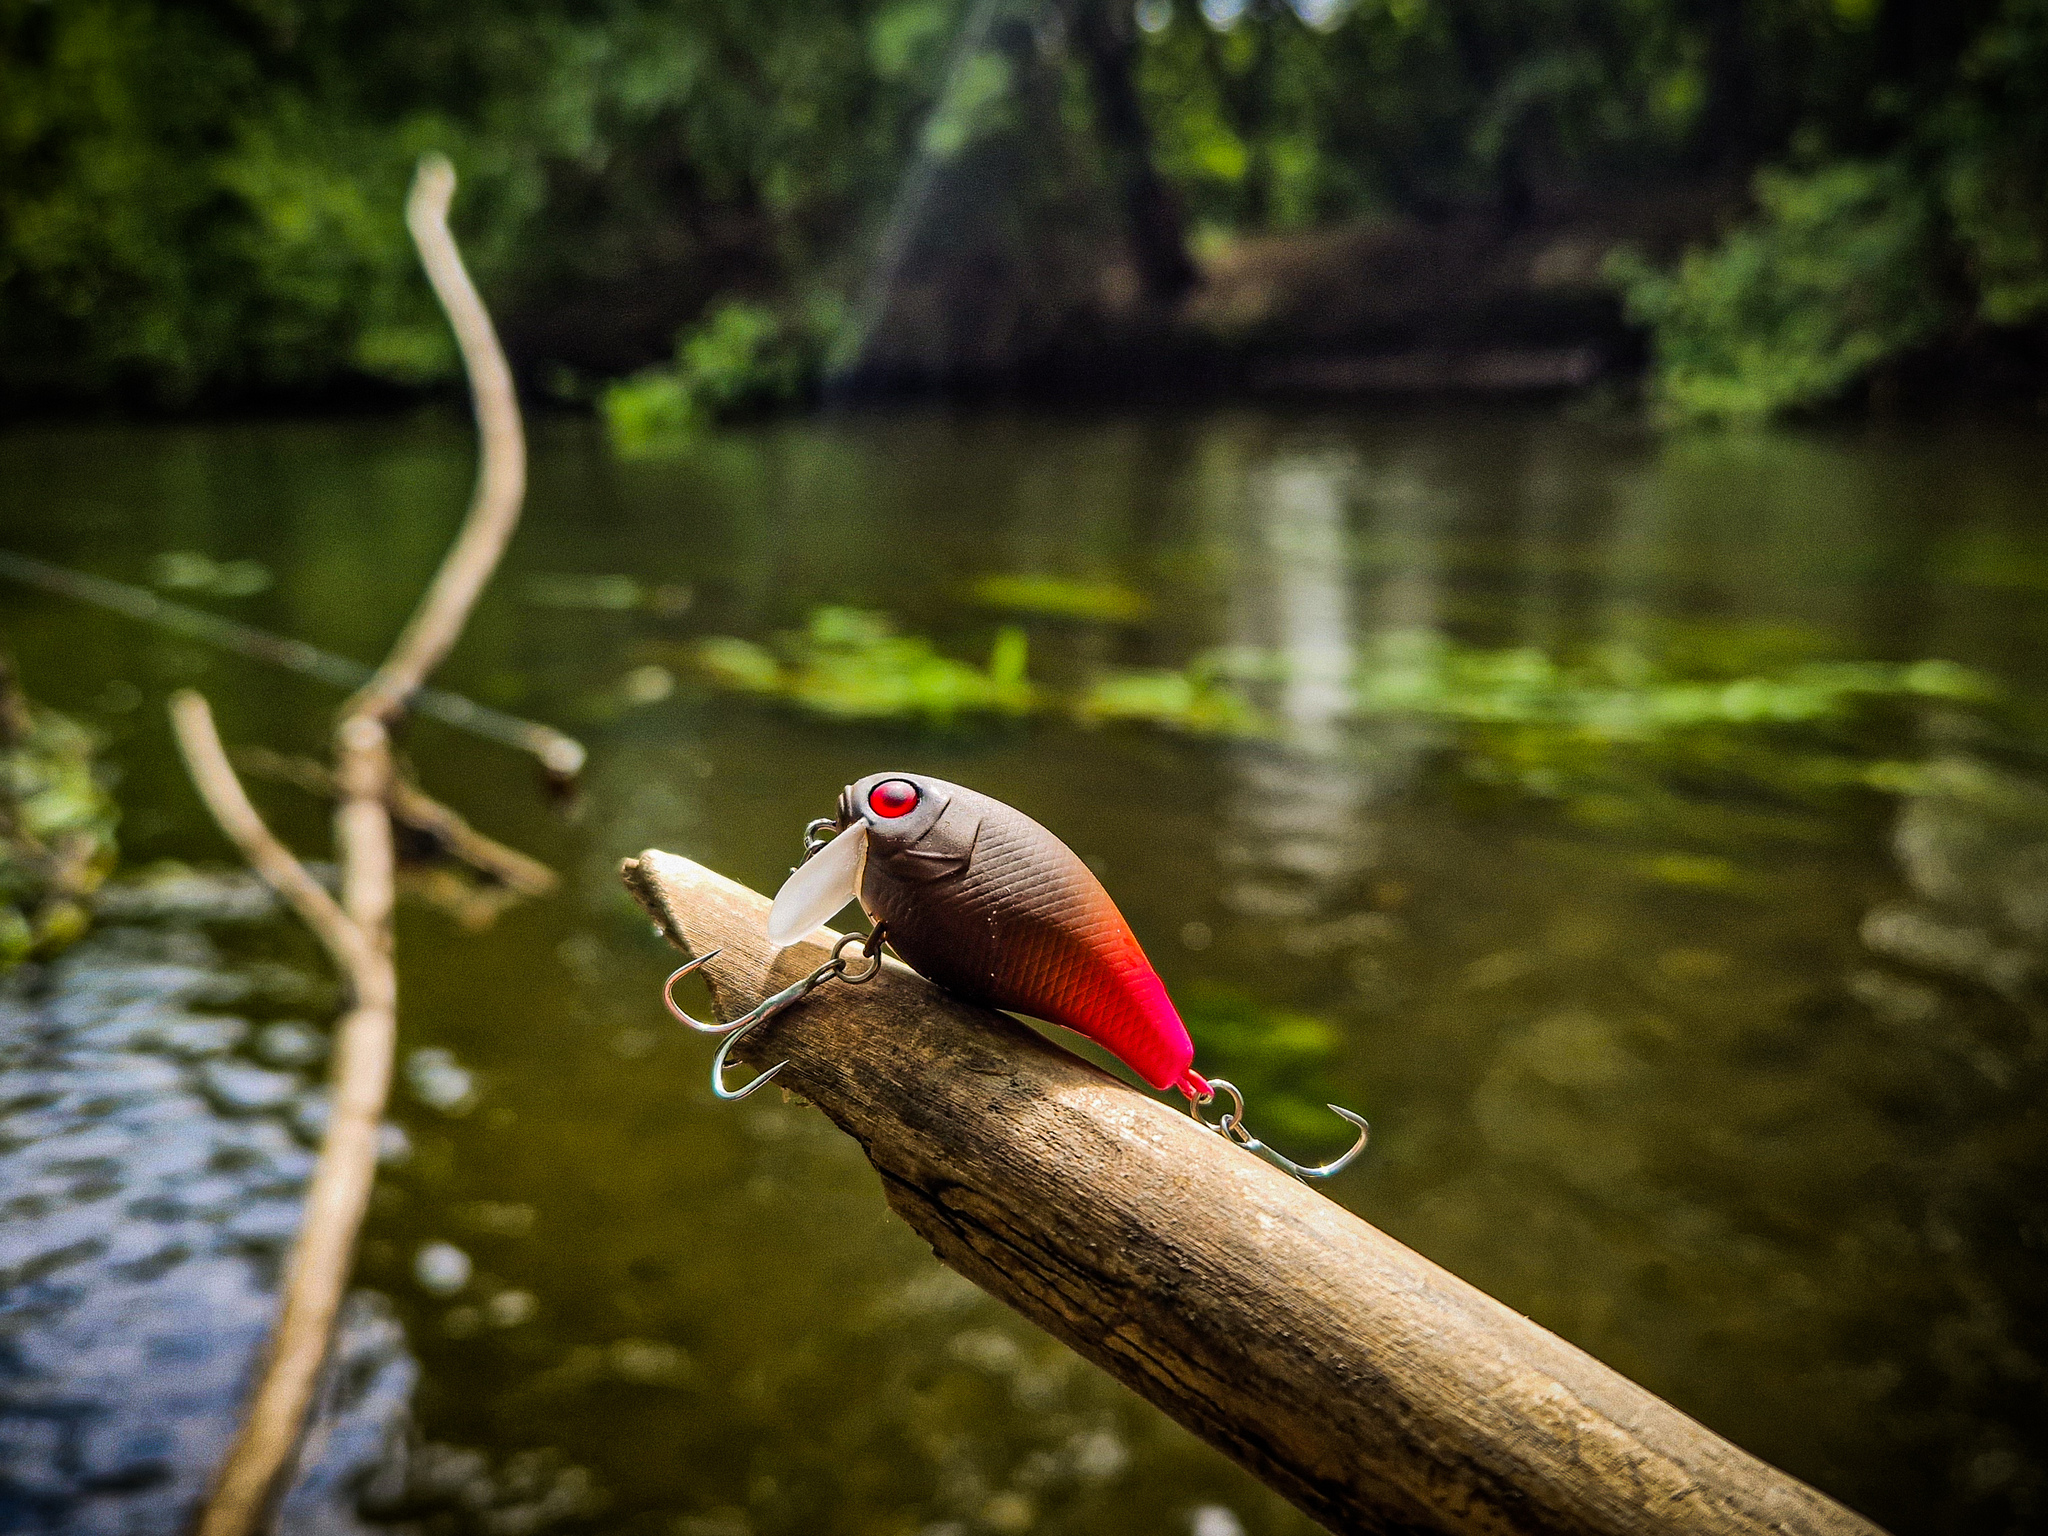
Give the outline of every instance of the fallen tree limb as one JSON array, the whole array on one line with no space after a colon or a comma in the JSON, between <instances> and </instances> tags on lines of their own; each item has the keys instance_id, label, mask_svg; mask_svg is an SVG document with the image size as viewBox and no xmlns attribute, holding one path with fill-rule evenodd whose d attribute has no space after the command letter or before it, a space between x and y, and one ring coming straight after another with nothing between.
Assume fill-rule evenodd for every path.
<instances>
[{"instance_id":1,"label":"fallen tree limb","mask_svg":"<svg viewBox=\"0 0 2048 1536\"><path fill-rule=\"evenodd\" d=\"M488 314L466 270L446 222L457 179L451 163L441 155L423 156L407 203L406 219L424 269L453 330L470 384L480 445L478 476L468 513L426 592L382 666L342 710L343 719L372 718L391 723L407 708L430 674L456 642L478 597L497 565L517 522L525 490L526 458L524 434L509 367Z\"/></svg>"},{"instance_id":2,"label":"fallen tree limb","mask_svg":"<svg viewBox=\"0 0 2048 1536\"><path fill-rule=\"evenodd\" d=\"M209 809L252 864L289 901L329 948L348 983L352 1004L337 1028L331 1073L332 1104L301 1221L283 1276L280 1313L234 1441L215 1478L198 1526L199 1536L244 1536L266 1526L286 1486L325 1362L375 1176L378 1138L395 1059L397 990L392 931L396 860L391 804L395 786L390 729L421 693L425 678L456 641L516 522L524 483L524 443L508 373L487 316L467 278L445 220L456 177L445 158L427 155L420 163L407 208L407 222L457 337L476 394L481 456L478 486L464 522L413 617L381 667L343 707L334 730L335 847L342 881L338 906L262 822L241 788L203 699L189 691L174 698L171 709L181 751Z\"/></svg>"},{"instance_id":3,"label":"fallen tree limb","mask_svg":"<svg viewBox=\"0 0 2048 1536\"><path fill-rule=\"evenodd\" d=\"M380 1124L395 1053L396 979L386 920L361 899L363 868L374 868L374 848L366 859L360 831L342 841L345 905L336 903L261 820L234 774L204 698L188 690L172 697L171 712L179 745L194 781L217 821L249 862L313 929L345 978L352 1002L335 1029L332 1074L334 1099L281 1289L283 1301L260 1378L202 1517L199 1536L235 1536L263 1525L301 1435L306 1411L318 1384L334 1322L344 1295L354 1244L373 1186ZM380 803L372 802L387 841L390 833Z\"/></svg>"},{"instance_id":4,"label":"fallen tree limb","mask_svg":"<svg viewBox=\"0 0 2048 1536\"><path fill-rule=\"evenodd\" d=\"M1651 1530L1736 1536L1874 1536L1875 1526L1728 1443L1658 1398L1158 1100L1125 1086L1005 1016L956 1001L894 962L871 985L825 986L751 1035L735 1053L758 1065L788 1061L779 1079L857 1139L881 1177L887 1202L956 1270L1121 1380L1332 1530L1345 1532L1636 1533ZM824 960L815 942L772 953L765 938L767 899L688 861L651 850L624 864L625 883L675 945L691 955L719 954L703 967L719 1017L731 1018Z\"/></svg>"},{"instance_id":5,"label":"fallen tree limb","mask_svg":"<svg viewBox=\"0 0 2048 1536\"><path fill-rule=\"evenodd\" d=\"M374 670L352 659L107 578L59 566L11 551L0 549L0 576L93 606L244 656L274 665L346 690L360 689L371 681ZM412 694L409 711L533 756L552 782L572 784L586 763L586 751L579 741L551 727L513 716L452 693L422 686Z\"/></svg>"},{"instance_id":6,"label":"fallen tree limb","mask_svg":"<svg viewBox=\"0 0 2048 1536\"><path fill-rule=\"evenodd\" d=\"M454 809L432 798L406 778L394 774L387 788L386 805L396 823L436 844L437 850L523 897L539 897L552 892L559 880L551 867L476 830ZM230 753L232 763L245 774L288 784L315 795L338 800L340 793L334 772L317 759L255 747L241 747Z\"/></svg>"},{"instance_id":7,"label":"fallen tree limb","mask_svg":"<svg viewBox=\"0 0 2048 1536\"><path fill-rule=\"evenodd\" d=\"M211 815L245 859L313 931L343 974L353 976L369 954L362 933L329 893L262 820L237 777L219 737L209 704L198 692L187 689L172 695L168 706L177 745L192 779Z\"/></svg>"}]
</instances>

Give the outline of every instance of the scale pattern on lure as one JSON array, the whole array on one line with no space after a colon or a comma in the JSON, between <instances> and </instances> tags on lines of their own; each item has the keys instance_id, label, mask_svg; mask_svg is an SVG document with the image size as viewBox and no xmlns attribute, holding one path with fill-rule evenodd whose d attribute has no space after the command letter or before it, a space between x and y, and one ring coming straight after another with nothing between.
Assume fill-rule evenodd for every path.
<instances>
[{"instance_id":1,"label":"scale pattern on lure","mask_svg":"<svg viewBox=\"0 0 2048 1536\"><path fill-rule=\"evenodd\" d=\"M863 952L874 964L856 973L842 953L858 936L845 936L824 965L728 1025L700 1025L667 997L671 1012L695 1029L727 1036L714 1065L714 1089L723 1097L742 1097L780 1070L779 1066L736 1091L723 1086L724 1061L741 1034L828 980L865 981L878 970L877 941L882 937L918 973L963 999L1048 1020L1095 1040L1156 1089L1177 1089L1188 1097L1192 1114L1224 1091L1233 1107L1208 1126L1300 1177L1326 1177L1348 1164L1366 1144L1366 1122L1346 1109L1329 1106L1361 1132L1352 1150L1319 1169L1295 1164L1251 1136L1243 1124L1243 1100L1233 1085L1193 1071L1193 1044L1159 977L1114 902L1086 864L1056 836L1020 811L968 788L921 774L894 772L867 776L842 791L837 816L812 825L836 831L830 842L813 841L772 904L767 935L778 948L801 941L857 898L876 928ZM669 983L701 964L682 967Z\"/></svg>"},{"instance_id":2,"label":"scale pattern on lure","mask_svg":"<svg viewBox=\"0 0 2048 1536\"><path fill-rule=\"evenodd\" d=\"M1194 1046L1163 985L1113 900L1084 862L1048 830L1022 812L970 789L924 776L880 773L846 789L839 807L840 836L864 845L857 887L860 904L906 963L957 997L1058 1023L1098 1042L1157 1089L1179 1088L1193 1098L1208 1098L1210 1085L1191 1069Z\"/></svg>"}]
</instances>

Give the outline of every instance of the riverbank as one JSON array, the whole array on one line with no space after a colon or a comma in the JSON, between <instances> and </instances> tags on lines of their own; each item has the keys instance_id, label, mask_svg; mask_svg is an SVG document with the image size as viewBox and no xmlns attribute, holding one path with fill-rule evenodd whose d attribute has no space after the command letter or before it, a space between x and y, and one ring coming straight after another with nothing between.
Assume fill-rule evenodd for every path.
<instances>
[{"instance_id":1,"label":"riverbank","mask_svg":"<svg viewBox=\"0 0 2048 1536\"><path fill-rule=\"evenodd\" d=\"M904 286L874 323L856 364L831 387L841 395L924 393L1205 398L1471 395L1493 397L1558 395L1637 379L1647 358L1646 337L1626 316L1620 287L1607 273L1612 253L1629 248L1660 262L1711 236L1726 197L1693 189L1644 197L1581 196L1514 215L1490 207L1448 211L1441 219L1381 218L1310 231L1215 239L1200 243L1197 284L1170 310L1147 305L1129 268L1113 262L1061 290L1050 281L1031 294L987 292L972 273L944 267Z\"/></svg>"},{"instance_id":2,"label":"riverbank","mask_svg":"<svg viewBox=\"0 0 2048 1536\"><path fill-rule=\"evenodd\" d=\"M1383 218L1300 232L1199 240L1196 285L1169 309L1145 302L1129 262L1112 251L1077 267L1022 258L1007 264L954 259L906 276L863 320L832 304L822 321L770 300L729 303L746 317L738 342L718 334L710 415L782 413L822 401L840 405L935 400L1040 404L1472 399L1586 401L1626 413L1642 406L1654 351L1651 332L1631 317L1614 264L1632 255L1667 269L1741 219L1746 204L1739 187L1693 187L1637 196L1578 194L1508 215L1498 208L1453 209L1437 219ZM597 288L575 306L573 327L553 303L508 296L501 327L525 396L535 407L587 411L623 376L669 369L691 340L718 331L718 305L674 332L684 312ZM2048 409L2048 336L2033 328L1975 325L1938 336L1884 365L1830 407L1829 415L1936 415L1957 410L2033 416ZM0 405L0 419L56 415L235 416L392 414L442 394L443 385L404 386L343 369L299 389L206 393L175 408L139 398L13 400ZM749 340L748 326L782 339Z\"/></svg>"}]
</instances>

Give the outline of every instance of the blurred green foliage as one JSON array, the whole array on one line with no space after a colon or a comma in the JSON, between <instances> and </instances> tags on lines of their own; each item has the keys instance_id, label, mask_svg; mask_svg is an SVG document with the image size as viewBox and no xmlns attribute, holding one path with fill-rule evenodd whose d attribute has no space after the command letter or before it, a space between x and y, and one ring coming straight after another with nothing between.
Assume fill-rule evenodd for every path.
<instances>
[{"instance_id":1,"label":"blurred green foliage","mask_svg":"<svg viewBox=\"0 0 2048 1536\"><path fill-rule=\"evenodd\" d=\"M813 612L805 630L781 636L773 649L734 637L711 637L697 642L689 654L698 673L718 687L785 699L805 710L832 718L906 720L944 726L964 716L1018 716L1030 712L1038 702L1026 677L1027 643L1023 632L1009 627L998 632L985 668L946 657L926 638L900 635L887 615L840 607L824 607Z\"/></svg>"},{"instance_id":2,"label":"blurred green foliage","mask_svg":"<svg viewBox=\"0 0 2048 1536\"><path fill-rule=\"evenodd\" d=\"M528 374L573 395L676 354L604 395L614 433L631 448L679 440L698 422L802 398L833 348L854 349L878 318L866 289L941 239L987 284L1052 280L974 244L984 226L1034 220L1065 281L1085 285L1105 254L1086 245L1077 188L1126 205L1130 233L1177 201L1197 250L1235 235L1388 215L1514 232L1536 208L1666 185L1702 207L1755 174L1754 215L1668 273L1641 259L1621 269L1635 313L1656 333L1658 396L1674 415L1755 416L1829 401L1914 348L1984 327L2038 327L2048 293L2048 0L1291 0L828 0L605 0L366 4L366 0L0 0L0 400L196 399L447 378L455 361L397 217L413 161L429 147L450 152L466 180L455 218L468 255ZM1133 167L1149 159L1172 193L1146 202ZM1119 80L1143 120L1136 132L1113 111Z\"/></svg>"},{"instance_id":3,"label":"blurred green foliage","mask_svg":"<svg viewBox=\"0 0 2048 1536\"><path fill-rule=\"evenodd\" d=\"M1845 719L1859 702L1878 697L1928 698L1977 703L1998 697L1992 681L1952 663L1801 662L1755 675L1721 675L1701 657L1683 671L1633 648L1603 645L1571 665L1533 648L1490 650L1463 647L1433 631L1396 631L1380 635L1361 669L1354 693L1358 708L1365 714L1403 713L1480 724L1540 725L1575 731L1604 742L1643 741L1693 727L1816 724Z\"/></svg>"},{"instance_id":4,"label":"blurred green foliage","mask_svg":"<svg viewBox=\"0 0 2048 1536\"><path fill-rule=\"evenodd\" d=\"M1899 791L1912 771L1889 756L1903 710L1975 714L1991 724L2013 711L2013 704L1992 680L1949 661L1853 662L1787 655L1782 634L1737 630L1677 637L1656 651L1607 644L1564 658L1529 648L1494 650L1463 647L1433 632L1395 632L1380 637L1355 677L1354 698L1358 714L1438 722L1452 731L1453 761L1465 779L1556 802L1572 820L1599 829L1739 843L1801 835L1801 815L1861 790ZM1642 873L1665 884L1715 886L1735 883L1731 865L1676 852L1653 857Z\"/></svg>"},{"instance_id":5,"label":"blurred green foliage","mask_svg":"<svg viewBox=\"0 0 2048 1536\"><path fill-rule=\"evenodd\" d=\"M1943 326L1946 304L1940 288L1933 201L1905 168L1897 163L1850 161L1805 174L1768 170L1757 177L1758 217L1709 251L1694 251L1668 276L1627 252L1610 264L1627 289L1629 310L1656 335L1658 404L1681 419L1759 420L1836 399L1878 365L1929 338Z\"/></svg>"},{"instance_id":6,"label":"blurred green foliage","mask_svg":"<svg viewBox=\"0 0 2048 1536\"><path fill-rule=\"evenodd\" d=\"M840 305L821 295L796 313L783 313L764 305L735 299L718 303L703 322L682 332L673 365L646 370L608 386L599 399L613 445L628 456L653 454L685 447L699 427L793 405L811 395L844 320Z\"/></svg>"},{"instance_id":7,"label":"blurred green foliage","mask_svg":"<svg viewBox=\"0 0 2048 1536\"><path fill-rule=\"evenodd\" d=\"M456 358L409 248L399 211L415 159L428 148L448 151L465 179L454 224L516 355L555 355L622 374L738 275L775 290L792 274L837 273L850 218L884 199L927 98L924 83L954 24L952 4L796 4L791 0L687 6L650 0L584 5L255 0L189 5L160 0L0 1L0 395L23 399L128 397L167 402L368 379L407 385L450 375ZM573 332L607 331L616 359L578 349ZM869 57L885 18L891 27L886 70Z\"/></svg>"},{"instance_id":8,"label":"blurred green foliage","mask_svg":"<svg viewBox=\"0 0 2048 1536\"><path fill-rule=\"evenodd\" d=\"M1304 1147L1347 1144L1351 1134L1324 1106L1343 1097L1333 1075L1343 1036L1326 1020L1271 1006L1238 989L1199 980L1179 989L1178 1008L1196 1046L1196 1060L1224 1073L1246 1098L1248 1127L1256 1135L1282 1141L1282 1150L1300 1156ZM1228 1102L1203 1111L1211 1120Z\"/></svg>"},{"instance_id":9,"label":"blurred green foliage","mask_svg":"<svg viewBox=\"0 0 2048 1536\"><path fill-rule=\"evenodd\" d=\"M1110 669L1093 678L1072 708L1076 719L1085 724L1138 723L1197 734L1252 736L1270 733L1270 723L1218 665L1218 653L1205 653L1181 669Z\"/></svg>"},{"instance_id":10,"label":"blurred green foliage","mask_svg":"<svg viewBox=\"0 0 2048 1536\"><path fill-rule=\"evenodd\" d=\"M1787 165L1760 170L1754 182L1755 215L1710 250L1693 252L1669 274L1626 252L1610 264L1635 318L1650 326L1655 342L1654 396L1666 414L1680 419L1755 420L1834 403L1932 340L1961 338L1984 326L2039 328L2048 311L2048 2L2005 0L1995 7L1957 6L1945 25L1920 28L1947 43L1900 81L1874 81L1870 111L1837 123L1806 125ZM1887 5L1878 14L1911 13L1911 6Z\"/></svg>"},{"instance_id":11,"label":"blurred green foliage","mask_svg":"<svg viewBox=\"0 0 2048 1536\"><path fill-rule=\"evenodd\" d=\"M18 690L10 663L0 657L0 973L31 957L50 954L80 936L88 925L86 901L113 867L117 812L97 770L98 738L69 718L28 703Z\"/></svg>"},{"instance_id":12,"label":"blurred green foliage","mask_svg":"<svg viewBox=\"0 0 2048 1536\"><path fill-rule=\"evenodd\" d=\"M979 606L1045 618L1063 618L1081 621L1137 622L1151 615L1153 603L1143 594L1111 581L1087 582L1047 574L989 575L976 579L970 592Z\"/></svg>"}]
</instances>

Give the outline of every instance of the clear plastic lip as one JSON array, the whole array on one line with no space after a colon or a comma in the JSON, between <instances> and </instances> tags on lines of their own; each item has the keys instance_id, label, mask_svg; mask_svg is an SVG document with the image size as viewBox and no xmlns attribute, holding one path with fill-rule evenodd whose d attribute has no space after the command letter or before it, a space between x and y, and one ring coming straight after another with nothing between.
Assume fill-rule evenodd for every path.
<instances>
[{"instance_id":1,"label":"clear plastic lip","mask_svg":"<svg viewBox=\"0 0 2048 1536\"><path fill-rule=\"evenodd\" d=\"M791 874L775 896L768 919L769 942L777 949L794 944L820 928L857 897L867 846L866 823L857 821Z\"/></svg>"}]
</instances>

